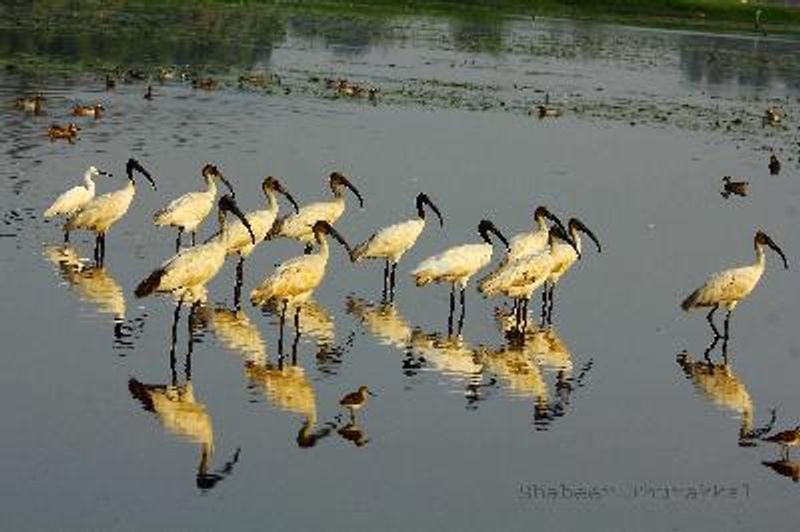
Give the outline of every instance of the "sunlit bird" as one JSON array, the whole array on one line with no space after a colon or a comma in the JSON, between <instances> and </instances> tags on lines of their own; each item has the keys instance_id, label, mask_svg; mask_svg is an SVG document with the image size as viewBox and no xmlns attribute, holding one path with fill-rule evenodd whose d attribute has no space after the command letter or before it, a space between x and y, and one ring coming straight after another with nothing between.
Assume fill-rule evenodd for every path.
<instances>
[{"instance_id":1,"label":"sunlit bird","mask_svg":"<svg viewBox=\"0 0 800 532\"><path fill-rule=\"evenodd\" d=\"M784 458L788 460L789 456L789 448L800 446L800 425L792 429L783 431L782 431L771 436L765 437L764 441L777 444L781 447Z\"/></svg>"},{"instance_id":2,"label":"sunlit bird","mask_svg":"<svg viewBox=\"0 0 800 532\"><path fill-rule=\"evenodd\" d=\"M723 189L721 193L722 196L727 199L731 195L735 195L743 197L747 196L749 184L747 181L732 181L731 176L723 176Z\"/></svg>"},{"instance_id":3,"label":"sunlit bird","mask_svg":"<svg viewBox=\"0 0 800 532\"><path fill-rule=\"evenodd\" d=\"M553 214L544 206L538 206L535 210L533 215L534 227L529 231L515 235L509 240L511 248L503 260L504 263L510 262L520 257L536 253L542 250L547 246L549 230L547 223L548 220L562 228L566 232L567 230L559 218Z\"/></svg>"},{"instance_id":4,"label":"sunlit bird","mask_svg":"<svg viewBox=\"0 0 800 532\"><path fill-rule=\"evenodd\" d=\"M411 273L417 286L423 286L433 283L451 283L449 324L452 330L452 319L455 306L455 290L458 285L460 291L461 315L459 321L459 330L463 325L465 306L465 289L471 277L478 271L491 262L493 250L493 246L489 233L494 233L508 249L509 245L508 240L490 220L481 220L478 226L478 232L484 242L477 244L469 244L452 247L441 253L428 258L421 262Z\"/></svg>"},{"instance_id":5,"label":"sunlit bird","mask_svg":"<svg viewBox=\"0 0 800 532\"><path fill-rule=\"evenodd\" d=\"M339 172L332 172L329 177L329 184L334 197L331 201L325 201L308 204L304 206L295 214L278 218L270 234L274 236L284 237L297 240L306 244L306 251L310 252L312 245L316 238L312 229L316 221L324 221L332 225L339 219L344 212L346 206L344 192L344 187L348 188L356 195L362 208L364 203L361 194L349 180Z\"/></svg>"},{"instance_id":6,"label":"sunlit bird","mask_svg":"<svg viewBox=\"0 0 800 532\"><path fill-rule=\"evenodd\" d=\"M695 308L710 307L711 309L707 316L707 320L716 336L721 336L713 321L713 315L720 306L726 307L727 313L724 326L725 330L724 338L728 338L729 323L731 314L739 302L748 296L758 283L765 269L765 255L763 247L767 246L773 249L782 259L786 269L788 269L788 262L783 252L773 240L763 232L759 230L756 234L754 240L756 255L756 262L751 265L721 271L710 276L704 284L688 296L681 305L684 311L688 311Z\"/></svg>"},{"instance_id":7,"label":"sunlit bird","mask_svg":"<svg viewBox=\"0 0 800 532\"><path fill-rule=\"evenodd\" d=\"M283 328L287 306L307 300L321 283L324 277L329 256L329 247L326 235L331 235L347 249L348 253L352 258L352 250L344 238L326 221L316 221L313 227L313 233L319 248L317 253L304 255L290 259L282 263L251 292L250 299L253 305L264 305L271 302L275 302L283 305L281 312L281 336ZM295 316L296 329L299 328L299 315L300 305Z\"/></svg>"},{"instance_id":8,"label":"sunlit bird","mask_svg":"<svg viewBox=\"0 0 800 532\"><path fill-rule=\"evenodd\" d=\"M224 183L230 191L232 196L235 194L230 183L219 171L216 166L207 163L202 169L202 175L206 184L206 191L187 193L170 202L167 206L155 213L153 218L156 226L165 226L176 227L178 231L176 243L176 251L180 250L181 242L181 237L184 231L192 231L192 245L196 244L196 230L212 209L217 193L217 186L215 180L218 179Z\"/></svg>"},{"instance_id":9,"label":"sunlit bird","mask_svg":"<svg viewBox=\"0 0 800 532\"><path fill-rule=\"evenodd\" d=\"M79 210L75 215L68 219L65 230L83 229L95 232L96 236L95 257L96 261L103 262L105 255L105 238L112 225L124 216L127 212L135 195L136 185L133 171L135 170L148 179L155 191L156 185L148 171L143 168L139 162L130 157L126 165L126 173L129 183L122 189L96 197Z\"/></svg>"},{"instance_id":10,"label":"sunlit bird","mask_svg":"<svg viewBox=\"0 0 800 532\"><path fill-rule=\"evenodd\" d=\"M82 117L92 117L96 119L99 119L105 111L105 108L102 103L96 103L95 105L87 106L77 104L73 107L72 111L72 115Z\"/></svg>"},{"instance_id":11,"label":"sunlit bird","mask_svg":"<svg viewBox=\"0 0 800 532\"><path fill-rule=\"evenodd\" d=\"M95 166L91 166L84 172L84 185L78 185L69 189L63 193L54 201L52 205L45 210L43 216L46 218L51 218L57 216L64 216L68 218L77 212L95 197L95 184L94 179L101 175L112 175L104 171L98 170ZM65 223L64 230L64 242L69 242L69 231Z\"/></svg>"},{"instance_id":12,"label":"sunlit bird","mask_svg":"<svg viewBox=\"0 0 800 532\"><path fill-rule=\"evenodd\" d=\"M440 226L444 226L441 212L425 193L419 193L416 198L417 218L395 224L384 228L374 234L354 249L353 254L354 262L359 262L365 259L385 259L384 280L384 293L388 290L389 294L394 294L396 268L399 261L406 252L413 246L425 227L426 217L424 206L427 204L439 218Z\"/></svg>"},{"instance_id":13,"label":"sunlit bird","mask_svg":"<svg viewBox=\"0 0 800 532\"><path fill-rule=\"evenodd\" d=\"M364 407L367 402L368 396L375 396L375 394L370 391L367 386L361 385L356 392L352 392L347 394L340 400L339 404L345 408L350 412L351 419L355 419L355 412Z\"/></svg>"},{"instance_id":14,"label":"sunlit bird","mask_svg":"<svg viewBox=\"0 0 800 532\"><path fill-rule=\"evenodd\" d=\"M564 239L557 239L554 243L551 253L553 258L553 265L550 274L547 279L550 285L549 290L546 294L549 306L548 311L549 315L552 311L555 288L561 277L565 275L580 257L583 250L580 235L581 232L587 235L594 243L597 249L598 253L602 252L601 244L595 235L586 225L576 218L571 218L568 223L568 232L572 242L565 242Z\"/></svg>"},{"instance_id":15,"label":"sunlit bird","mask_svg":"<svg viewBox=\"0 0 800 532\"><path fill-rule=\"evenodd\" d=\"M53 124L49 127L47 132L49 137L52 140L61 139L68 140L71 144L75 139L80 129L75 123L70 123L64 127L58 124Z\"/></svg>"},{"instance_id":16,"label":"sunlit bird","mask_svg":"<svg viewBox=\"0 0 800 532\"><path fill-rule=\"evenodd\" d=\"M181 301L196 301L205 299L205 285L216 275L223 265L226 255L226 239L213 239L203 244L181 250L152 273L137 286L134 294L140 298L155 293L170 293ZM226 220L226 213L230 212L239 218L249 230L249 223L230 195L223 195L218 202L218 220L221 232L225 234ZM253 244L256 240L251 229L250 234Z\"/></svg>"}]
</instances>

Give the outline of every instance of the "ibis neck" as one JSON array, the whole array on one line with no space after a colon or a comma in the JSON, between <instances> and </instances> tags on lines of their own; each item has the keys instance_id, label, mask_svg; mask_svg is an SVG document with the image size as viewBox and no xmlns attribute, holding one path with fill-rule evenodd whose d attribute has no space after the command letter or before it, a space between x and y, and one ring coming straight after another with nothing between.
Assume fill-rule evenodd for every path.
<instances>
[{"instance_id":1,"label":"ibis neck","mask_svg":"<svg viewBox=\"0 0 800 532\"><path fill-rule=\"evenodd\" d=\"M213 177L208 175L204 176L206 183L206 193L215 196L217 191L217 187Z\"/></svg>"},{"instance_id":2,"label":"ibis neck","mask_svg":"<svg viewBox=\"0 0 800 532\"><path fill-rule=\"evenodd\" d=\"M756 266L763 270L765 266L765 254L764 249L762 244L756 244L756 259L755 266Z\"/></svg>"},{"instance_id":3,"label":"ibis neck","mask_svg":"<svg viewBox=\"0 0 800 532\"><path fill-rule=\"evenodd\" d=\"M85 186L88 191L93 195L95 191L95 184L91 175L92 174L87 174L85 177Z\"/></svg>"},{"instance_id":4,"label":"ibis neck","mask_svg":"<svg viewBox=\"0 0 800 532\"><path fill-rule=\"evenodd\" d=\"M581 240L580 235L578 231L573 228L570 228L570 236L572 237L575 244L575 247L578 253L582 253Z\"/></svg>"},{"instance_id":5,"label":"ibis neck","mask_svg":"<svg viewBox=\"0 0 800 532\"><path fill-rule=\"evenodd\" d=\"M536 225L540 231L547 231L547 226L545 218L543 216L539 216L534 219Z\"/></svg>"},{"instance_id":6,"label":"ibis neck","mask_svg":"<svg viewBox=\"0 0 800 532\"><path fill-rule=\"evenodd\" d=\"M279 208L278 203L278 199L274 191L270 190L266 190L266 206L268 211L277 212Z\"/></svg>"},{"instance_id":7,"label":"ibis neck","mask_svg":"<svg viewBox=\"0 0 800 532\"><path fill-rule=\"evenodd\" d=\"M316 236L316 240L319 246L318 256L319 255L326 258L329 256L329 245L328 240L325 235L318 234L314 236Z\"/></svg>"}]
</instances>

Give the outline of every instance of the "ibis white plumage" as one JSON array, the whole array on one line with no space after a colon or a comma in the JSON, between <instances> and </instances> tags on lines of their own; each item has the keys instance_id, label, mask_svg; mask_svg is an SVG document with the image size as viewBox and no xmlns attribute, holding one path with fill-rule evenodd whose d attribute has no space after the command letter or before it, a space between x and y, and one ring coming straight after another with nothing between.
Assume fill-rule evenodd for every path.
<instances>
[{"instance_id":1,"label":"ibis white plumage","mask_svg":"<svg viewBox=\"0 0 800 532\"><path fill-rule=\"evenodd\" d=\"M91 166L84 172L84 185L78 185L69 189L58 196L51 206L46 209L42 215L46 218L50 218L62 215L68 218L77 212L95 197L95 178L102 175L110 175L109 173L99 170L95 166ZM65 224L64 231L64 242L69 242L69 231Z\"/></svg>"},{"instance_id":2,"label":"ibis white plumage","mask_svg":"<svg viewBox=\"0 0 800 532\"><path fill-rule=\"evenodd\" d=\"M547 246L549 230L547 224L547 219L562 228L566 233L567 230L559 218L553 214L544 206L540 205L535 209L533 217L534 225L531 231L520 233L513 236L510 240L510 247L509 251L503 260L504 263L510 262L518 258L536 253L543 250Z\"/></svg>"},{"instance_id":3,"label":"ibis white plumage","mask_svg":"<svg viewBox=\"0 0 800 532\"><path fill-rule=\"evenodd\" d=\"M310 252L311 246L316 238L312 229L316 221L324 221L332 225L339 219L344 212L346 206L344 192L345 187L350 189L359 200L361 208L363 205L363 199L360 193L356 188L345 176L338 172L332 172L329 177L329 184L334 196L333 200L313 203L304 206L295 214L279 218L275 223L271 235L294 239L306 244L306 251Z\"/></svg>"},{"instance_id":4,"label":"ibis white plumage","mask_svg":"<svg viewBox=\"0 0 800 532\"><path fill-rule=\"evenodd\" d=\"M67 221L65 231L77 229L83 229L92 231L96 233L95 259L98 263L102 263L105 257L105 238L107 233L114 224L126 214L135 195L136 185L133 172L135 170L147 178L155 191L156 185L148 171L143 168L139 162L130 157L126 165L126 174L129 181L124 188L95 198L84 206Z\"/></svg>"},{"instance_id":5,"label":"ibis white plumage","mask_svg":"<svg viewBox=\"0 0 800 532\"><path fill-rule=\"evenodd\" d=\"M252 290L250 298L253 305L264 305L272 302L281 303L283 307L281 313L281 339L287 306L307 300L321 283L324 277L329 256L329 246L326 236L331 235L345 247L352 259L352 250L344 238L326 221L320 220L313 225L313 233L320 249L316 253L304 255L290 259L279 265L273 273L265 278L259 286ZM299 331L299 317L300 305L298 305L295 317L295 328Z\"/></svg>"},{"instance_id":6,"label":"ibis white plumage","mask_svg":"<svg viewBox=\"0 0 800 532\"><path fill-rule=\"evenodd\" d=\"M756 261L752 265L724 270L711 275L703 285L688 296L681 305L685 312L696 308L711 307L707 319L717 337L721 336L713 321L713 315L721 305L728 309L724 325L725 329L724 338L728 338L729 324L731 314L739 302L748 296L758 283L765 269L765 258L764 245L768 246L780 256L787 270L788 262L784 253L778 245L765 233L759 230L755 233L754 242Z\"/></svg>"},{"instance_id":7,"label":"ibis white plumage","mask_svg":"<svg viewBox=\"0 0 800 532\"><path fill-rule=\"evenodd\" d=\"M353 256L354 262L359 262L365 259L385 259L384 280L384 297L387 291L387 280L389 293L393 296L395 283L395 276L397 264L401 258L415 243L425 227L426 217L424 206L427 204L439 218L440 226L444 226L441 212L425 193L419 193L416 198L417 218L398 223L384 228L374 234L354 249Z\"/></svg>"},{"instance_id":8,"label":"ibis white plumage","mask_svg":"<svg viewBox=\"0 0 800 532\"><path fill-rule=\"evenodd\" d=\"M558 238L554 243L551 251L553 263L550 273L547 280L550 284L549 291L544 291L543 296L548 303L548 307L547 314L549 319L552 319L552 310L554 299L554 293L555 287L558 282L581 256L582 250L581 239L579 233L583 231L594 243L599 253L602 252L601 244L595 235L586 225L576 218L571 218L568 223L568 233L571 239L571 243Z\"/></svg>"},{"instance_id":9,"label":"ibis white plumage","mask_svg":"<svg viewBox=\"0 0 800 532\"><path fill-rule=\"evenodd\" d=\"M166 226L175 227L179 230L176 242L176 253L180 248L183 231L192 231L192 245L195 245L197 229L212 209L217 193L217 187L215 179L222 181L230 191L232 196L236 195L229 181L221 174L216 166L206 163L201 172L206 184L206 191L186 193L172 201L165 207L155 213L153 218L155 225L161 227Z\"/></svg>"},{"instance_id":10,"label":"ibis white plumage","mask_svg":"<svg viewBox=\"0 0 800 532\"><path fill-rule=\"evenodd\" d=\"M452 319L455 306L455 291L457 285L460 289L461 315L459 321L459 330L463 325L465 306L465 289L470 278L478 271L488 264L492 260L493 247L489 232L494 233L504 244L508 248L508 240L490 220L481 220L478 227L478 232L484 242L477 244L469 244L452 247L439 254L428 258L423 261L411 272L417 286L424 286L431 283L451 283L449 326L452 330Z\"/></svg>"},{"instance_id":11,"label":"ibis white plumage","mask_svg":"<svg viewBox=\"0 0 800 532\"><path fill-rule=\"evenodd\" d=\"M170 293L181 301L202 301L205 297L205 285L216 275L223 265L226 255L226 240L217 238L195 247L183 249L153 272L136 287L135 295L140 298L155 293ZM231 196L225 195L218 200L220 232L225 235L225 215L228 211L238 217L249 230L249 223ZM255 244L255 237L251 229L250 237Z\"/></svg>"}]
</instances>

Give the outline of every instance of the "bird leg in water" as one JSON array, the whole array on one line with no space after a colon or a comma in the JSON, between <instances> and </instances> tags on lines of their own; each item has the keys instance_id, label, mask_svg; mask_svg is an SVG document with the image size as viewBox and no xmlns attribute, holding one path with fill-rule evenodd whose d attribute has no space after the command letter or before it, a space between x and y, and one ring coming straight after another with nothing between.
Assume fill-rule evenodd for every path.
<instances>
[{"instance_id":1,"label":"bird leg in water","mask_svg":"<svg viewBox=\"0 0 800 532\"><path fill-rule=\"evenodd\" d=\"M726 341L726 343L729 338L729 331L730 321L732 310L728 309L724 323L724 337Z\"/></svg>"},{"instance_id":2,"label":"bird leg in water","mask_svg":"<svg viewBox=\"0 0 800 532\"><path fill-rule=\"evenodd\" d=\"M179 226L176 242L176 253L180 251L183 228Z\"/></svg>"},{"instance_id":3,"label":"bird leg in water","mask_svg":"<svg viewBox=\"0 0 800 532\"><path fill-rule=\"evenodd\" d=\"M461 313L459 318L458 329L458 334L460 335L462 333L465 315L465 287L462 287L460 291L460 297Z\"/></svg>"},{"instance_id":4,"label":"bird leg in water","mask_svg":"<svg viewBox=\"0 0 800 532\"><path fill-rule=\"evenodd\" d=\"M295 334L292 347L292 357L291 361L292 365L297 365L297 350L299 342L300 336L300 319L301 307L302 306L298 305L295 312L294 321Z\"/></svg>"},{"instance_id":5,"label":"bird leg in water","mask_svg":"<svg viewBox=\"0 0 800 532\"><path fill-rule=\"evenodd\" d=\"M69 229L67 228L67 224L65 224L64 227L64 244L68 244L69 242Z\"/></svg>"},{"instance_id":6,"label":"bird leg in water","mask_svg":"<svg viewBox=\"0 0 800 532\"><path fill-rule=\"evenodd\" d=\"M195 246L196 244L196 231L192 231L192 246Z\"/></svg>"},{"instance_id":7,"label":"bird leg in water","mask_svg":"<svg viewBox=\"0 0 800 532\"><path fill-rule=\"evenodd\" d=\"M313 246L311 243L307 243L304 249L304 254L307 255L311 254L313 250Z\"/></svg>"},{"instance_id":8,"label":"bird leg in water","mask_svg":"<svg viewBox=\"0 0 800 532\"><path fill-rule=\"evenodd\" d=\"M288 301L284 300L282 309L280 317L279 338L278 343L278 349L279 357L283 358L283 347L284 329L286 310L287 312Z\"/></svg>"},{"instance_id":9,"label":"bird leg in water","mask_svg":"<svg viewBox=\"0 0 800 532\"><path fill-rule=\"evenodd\" d=\"M719 307L719 305L715 305L708 314L707 316L707 320L709 323L715 335L715 336L719 337L721 336L713 320L713 316L716 311Z\"/></svg>"},{"instance_id":10,"label":"bird leg in water","mask_svg":"<svg viewBox=\"0 0 800 532\"><path fill-rule=\"evenodd\" d=\"M174 313L171 334L170 361L170 366L173 386L177 385L176 358L177 328L183 301L181 297L176 306Z\"/></svg>"},{"instance_id":11,"label":"bird leg in water","mask_svg":"<svg viewBox=\"0 0 800 532\"><path fill-rule=\"evenodd\" d=\"M448 336L452 336L453 328L453 320L455 308L455 285L451 285L450 302L449 308L448 323Z\"/></svg>"},{"instance_id":12,"label":"bird leg in water","mask_svg":"<svg viewBox=\"0 0 800 532\"><path fill-rule=\"evenodd\" d=\"M391 265L390 282L389 294L390 302L394 300L395 282L396 276L396 272L397 264L395 263Z\"/></svg>"},{"instance_id":13,"label":"bird leg in water","mask_svg":"<svg viewBox=\"0 0 800 532\"><path fill-rule=\"evenodd\" d=\"M386 259L383 278L383 284L382 299L385 303L387 300L388 293L389 277L389 271L390 265L388 259Z\"/></svg>"},{"instance_id":14,"label":"bird leg in water","mask_svg":"<svg viewBox=\"0 0 800 532\"><path fill-rule=\"evenodd\" d=\"M241 293L243 282L243 273L244 257L240 256L236 269L236 276L234 290L234 303L236 310L241 310Z\"/></svg>"},{"instance_id":15,"label":"bird leg in water","mask_svg":"<svg viewBox=\"0 0 800 532\"><path fill-rule=\"evenodd\" d=\"M522 330L521 328L520 333L524 334L527 329L528 323L528 310L529 298L525 298L521 300L520 308L521 306L520 313L521 317L520 321L522 325ZM519 323L518 326L519 329Z\"/></svg>"},{"instance_id":16,"label":"bird leg in water","mask_svg":"<svg viewBox=\"0 0 800 532\"><path fill-rule=\"evenodd\" d=\"M550 282L548 301L547 320L548 324L552 324L552 314L554 303L554 294L555 284Z\"/></svg>"}]
</instances>

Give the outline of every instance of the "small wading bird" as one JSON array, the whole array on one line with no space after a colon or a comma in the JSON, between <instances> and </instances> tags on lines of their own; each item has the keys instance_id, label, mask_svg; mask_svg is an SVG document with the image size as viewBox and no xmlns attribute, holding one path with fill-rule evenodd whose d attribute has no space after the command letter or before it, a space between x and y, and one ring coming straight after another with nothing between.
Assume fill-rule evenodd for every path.
<instances>
[{"instance_id":1,"label":"small wading bird","mask_svg":"<svg viewBox=\"0 0 800 532\"><path fill-rule=\"evenodd\" d=\"M348 393L340 400L339 404L349 410L352 422L354 422L355 418L355 412L357 411L365 405L367 401L367 396L375 396L375 394L370 391L367 386L361 385L356 392Z\"/></svg>"},{"instance_id":2,"label":"small wading bird","mask_svg":"<svg viewBox=\"0 0 800 532\"><path fill-rule=\"evenodd\" d=\"M770 105L765 112L762 122L763 122L763 125L776 125L780 124L782 118L781 114L778 109L771 105Z\"/></svg>"},{"instance_id":3,"label":"small wading bird","mask_svg":"<svg viewBox=\"0 0 800 532\"><path fill-rule=\"evenodd\" d=\"M576 257L579 257L577 246L567 234L558 226L554 226L549 229L548 244L544 249L536 253L518 258L501 266L480 281L478 290L487 297L501 294L513 299L517 329L523 331L527 326L527 318L528 304L533 292L546 283L556 264L557 239L561 239L570 245L575 247ZM545 317L546 301L543 297L543 320Z\"/></svg>"},{"instance_id":4,"label":"small wading bird","mask_svg":"<svg viewBox=\"0 0 800 532\"><path fill-rule=\"evenodd\" d=\"M768 437L764 437L764 441L774 443L781 446L783 458L788 460L789 456L789 447L795 447L800 446L800 425L792 429L783 431Z\"/></svg>"},{"instance_id":5,"label":"small wading bird","mask_svg":"<svg viewBox=\"0 0 800 532\"><path fill-rule=\"evenodd\" d=\"M329 177L329 184L334 196L334 200L313 203L303 206L297 214L279 218L275 223L270 235L294 239L306 244L306 253L310 253L315 237L312 229L317 221L324 221L332 225L339 219L344 212L346 206L344 194L344 187L348 188L356 195L362 208L364 203L360 193L345 176L337 172L332 172Z\"/></svg>"},{"instance_id":6,"label":"small wading bird","mask_svg":"<svg viewBox=\"0 0 800 532\"><path fill-rule=\"evenodd\" d=\"M344 246L352 260L352 250L344 238L326 221L319 220L313 226L313 234L319 247L318 253L307 254L287 260L278 266L272 274L265 278L259 286L252 290L250 297L252 304L263 306L269 303L273 302L282 304L280 319L280 328L279 345L282 346L284 324L288 304L297 305L294 318L295 331L299 331L299 319L301 307L300 303L308 299L324 278L329 255L329 246L326 236L331 235Z\"/></svg>"},{"instance_id":7,"label":"small wading bird","mask_svg":"<svg viewBox=\"0 0 800 532\"><path fill-rule=\"evenodd\" d=\"M154 214L154 225L161 227L165 226L176 227L178 231L176 243L176 252L180 250L181 242L181 237L184 231L192 231L192 245L196 244L196 230L212 209L217 193L217 187L215 179L222 181L230 191L232 196L236 196L230 183L219 171L216 166L207 163L202 170L202 176L206 183L206 190L201 192L191 192L183 195L170 202L167 206Z\"/></svg>"},{"instance_id":8,"label":"small wading bird","mask_svg":"<svg viewBox=\"0 0 800 532\"><path fill-rule=\"evenodd\" d=\"M417 218L383 228L355 248L353 254L353 262L359 262L365 259L385 259L383 286L384 298L387 294L387 287L391 299L394 294L396 267L401 258L414 244L425 227L426 218L424 206L428 204L440 220L440 227L443 227L443 219L440 211L425 193L419 193L416 198Z\"/></svg>"},{"instance_id":9,"label":"small wading bird","mask_svg":"<svg viewBox=\"0 0 800 532\"><path fill-rule=\"evenodd\" d=\"M224 233L220 233L214 237L224 239L226 247L226 253L230 255L239 254L236 276L237 289L235 293L236 304L238 305L243 273L243 266L245 258L249 256L257 244L265 239L277 216L279 208L276 192L282 193L298 212L298 205L293 197L276 178L269 176L262 181L262 188L267 200L266 209L251 212L246 214L255 242L251 241L251 235L243 223L237 220L226 226Z\"/></svg>"},{"instance_id":10,"label":"small wading bird","mask_svg":"<svg viewBox=\"0 0 800 532\"><path fill-rule=\"evenodd\" d=\"M35 116L42 112L42 103L47 99L39 94L33 95L35 96L20 97L15 100L15 108L28 112L32 112Z\"/></svg>"},{"instance_id":11,"label":"small wading bird","mask_svg":"<svg viewBox=\"0 0 800 532\"><path fill-rule=\"evenodd\" d=\"M57 124L53 124L48 129L48 135L52 142L53 140L62 139L68 140L71 144L75 139L80 129L75 123L70 123L66 126L61 126Z\"/></svg>"},{"instance_id":12,"label":"small wading bird","mask_svg":"<svg viewBox=\"0 0 800 532\"><path fill-rule=\"evenodd\" d=\"M64 230L82 229L92 231L96 233L95 259L98 264L102 264L105 257L105 237L111 226L126 214L135 195L135 181L133 171L135 170L143 175L150 183L155 191L156 185L149 172L142 167L139 162L130 157L126 165L126 173L129 181L125 188L96 197L68 219Z\"/></svg>"},{"instance_id":13,"label":"small wading bird","mask_svg":"<svg viewBox=\"0 0 800 532\"><path fill-rule=\"evenodd\" d=\"M73 107L72 112L72 116L87 117L92 117L96 119L100 119L105 109L105 108L100 102L92 106L85 106L77 104Z\"/></svg>"},{"instance_id":14,"label":"small wading bird","mask_svg":"<svg viewBox=\"0 0 800 532\"><path fill-rule=\"evenodd\" d=\"M745 181L732 181L730 176L723 176L723 189L720 194L726 199L731 195L737 195L743 197L747 196L749 182Z\"/></svg>"},{"instance_id":15,"label":"small wading bird","mask_svg":"<svg viewBox=\"0 0 800 532\"><path fill-rule=\"evenodd\" d=\"M226 239L217 238L197 246L181 250L174 256L165 262L138 285L135 291L136 297L141 298L156 293L168 293L179 299L179 306L184 301L201 301L206 299L205 285L216 275L223 265L226 255ZM245 216L239 209L234 199L228 195L223 195L218 202L218 220L221 234L226 235L226 213L231 212L240 219L249 232L251 242L255 244L255 237Z\"/></svg>"},{"instance_id":16,"label":"small wading bird","mask_svg":"<svg viewBox=\"0 0 800 532\"><path fill-rule=\"evenodd\" d=\"M59 196L48 209L44 210L43 217L48 218L62 215L68 218L77 212L95 197L95 187L94 178L101 175L108 176L112 175L107 172L99 170L95 166L91 166L84 172L84 185L80 185L70 188ZM65 223L64 230L64 242L69 242L69 231Z\"/></svg>"},{"instance_id":17,"label":"small wading bird","mask_svg":"<svg viewBox=\"0 0 800 532\"><path fill-rule=\"evenodd\" d=\"M510 240L510 250L503 259L502 263L508 263L518 258L536 253L544 249L547 246L549 230L547 224L547 219L559 226L566 233L567 229L563 224L559 218L551 213L545 206L540 205L535 209L533 217L534 227L531 231L520 233L514 236Z\"/></svg>"},{"instance_id":18,"label":"small wading bird","mask_svg":"<svg viewBox=\"0 0 800 532\"><path fill-rule=\"evenodd\" d=\"M771 152L769 159L768 167L771 175L779 175L781 168L781 164L779 160L775 154Z\"/></svg>"},{"instance_id":19,"label":"small wading bird","mask_svg":"<svg viewBox=\"0 0 800 532\"><path fill-rule=\"evenodd\" d=\"M759 230L756 234L754 240L756 255L756 261L753 265L724 270L710 276L705 283L686 298L681 305L684 311L688 311L695 308L710 307L711 311L707 314L707 319L716 337L728 338L730 317L732 312L740 301L747 297L756 286L765 269L765 255L763 246L767 246L774 250L781 258L787 270L788 262L783 252L773 240L763 232ZM713 320L713 315L720 306L727 307L727 313L724 325L724 336L720 334Z\"/></svg>"},{"instance_id":20,"label":"small wading bird","mask_svg":"<svg viewBox=\"0 0 800 532\"><path fill-rule=\"evenodd\" d=\"M493 232L508 249L509 245L508 240L490 220L481 220L478 226L478 233L485 242L477 244L469 244L452 247L439 254L428 258L423 261L411 272L417 286L424 286L431 283L451 283L449 323L448 329L452 332L452 323L455 306L455 291L457 285L460 289L461 314L459 320L459 331L463 326L465 311L465 289L471 277L491 261L493 250L493 245L488 233Z\"/></svg>"}]
</instances>

